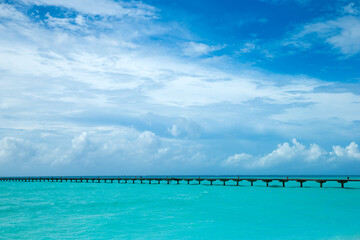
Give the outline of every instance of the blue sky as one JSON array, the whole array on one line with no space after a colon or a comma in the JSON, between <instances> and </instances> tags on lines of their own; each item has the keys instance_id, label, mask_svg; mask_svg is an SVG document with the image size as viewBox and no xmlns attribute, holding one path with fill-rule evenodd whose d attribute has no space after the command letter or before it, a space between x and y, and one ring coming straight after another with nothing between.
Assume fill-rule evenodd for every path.
<instances>
[{"instance_id":1,"label":"blue sky","mask_svg":"<svg viewBox=\"0 0 360 240\"><path fill-rule=\"evenodd\" d=\"M358 174L360 169L360 23L360 1L265 0L233 1L192 1L188 0L174 1L157 0L139 1L84 0L80 1L50 0L0 1L0 175L85 175L200 174Z\"/></svg>"}]
</instances>

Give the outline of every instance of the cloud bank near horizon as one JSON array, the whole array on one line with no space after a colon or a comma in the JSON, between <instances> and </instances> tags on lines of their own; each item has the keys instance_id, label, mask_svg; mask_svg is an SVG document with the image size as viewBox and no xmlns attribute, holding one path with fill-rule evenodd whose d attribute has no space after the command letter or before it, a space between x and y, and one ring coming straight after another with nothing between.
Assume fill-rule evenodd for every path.
<instances>
[{"instance_id":1,"label":"cloud bank near horizon","mask_svg":"<svg viewBox=\"0 0 360 240\"><path fill-rule=\"evenodd\" d=\"M180 143L168 138L162 138L149 131L140 132L130 128L124 128L115 130L107 131L105 139L103 134L97 135L84 132L73 138L65 145L54 148L45 140L50 136L45 136L41 144L18 138L6 137L0 140L0 165L2 169L8 169L4 174L16 175L36 173L42 175L40 169L47 169L51 173L59 175L82 173L96 173L128 175L133 174L181 174L190 170L193 174L205 172L211 172L214 167L221 173L226 173L229 168L243 174L250 170L268 170L273 173L278 168L286 167L299 168L300 172L311 173L314 166L323 170L317 172L323 173L333 168L338 168L350 163L360 164L360 150L358 144L353 142L344 147L335 144L329 152L314 143L307 147L295 139L279 144L276 149L268 153L255 156L247 153L234 154L226 159L215 158L207 153L201 144L189 146L189 142L184 141ZM17 173L9 171L16 168Z\"/></svg>"}]
</instances>

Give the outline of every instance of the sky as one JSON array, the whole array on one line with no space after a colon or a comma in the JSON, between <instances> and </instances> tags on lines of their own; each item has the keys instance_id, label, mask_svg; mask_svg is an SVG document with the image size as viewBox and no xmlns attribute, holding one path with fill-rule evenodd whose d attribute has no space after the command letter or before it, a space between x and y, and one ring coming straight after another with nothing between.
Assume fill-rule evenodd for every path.
<instances>
[{"instance_id":1,"label":"sky","mask_svg":"<svg viewBox=\"0 0 360 240\"><path fill-rule=\"evenodd\" d=\"M171 175L332 174L360 174L360 42L360 1L334 0L220 0L147 0L141 1L115 0L0 0L0 176L71 175Z\"/></svg>"}]
</instances>

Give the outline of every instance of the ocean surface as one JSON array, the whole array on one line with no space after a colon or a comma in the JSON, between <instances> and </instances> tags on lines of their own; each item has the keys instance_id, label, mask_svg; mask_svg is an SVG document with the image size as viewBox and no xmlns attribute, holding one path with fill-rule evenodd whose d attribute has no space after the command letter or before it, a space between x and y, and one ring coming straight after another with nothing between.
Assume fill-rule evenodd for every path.
<instances>
[{"instance_id":1,"label":"ocean surface","mask_svg":"<svg viewBox=\"0 0 360 240\"><path fill-rule=\"evenodd\" d=\"M263 239L337 239L360 239L360 183L347 183L342 190L339 183L325 183L321 189L318 183L305 182L303 188L299 188L299 183L287 183L285 188L278 182L272 182L268 188L263 182L255 182L252 188L249 182L242 181L239 186L224 186L219 182L212 186L204 182L200 185L195 183L188 185L184 183L178 185L174 184L116 183L26 182L0 182L0 239Z\"/></svg>"}]
</instances>

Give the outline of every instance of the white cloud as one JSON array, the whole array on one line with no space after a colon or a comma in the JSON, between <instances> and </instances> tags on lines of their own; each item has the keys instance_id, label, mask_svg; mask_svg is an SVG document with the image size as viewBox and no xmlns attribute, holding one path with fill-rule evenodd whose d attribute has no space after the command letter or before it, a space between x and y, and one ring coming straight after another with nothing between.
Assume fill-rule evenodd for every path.
<instances>
[{"instance_id":1,"label":"white cloud","mask_svg":"<svg viewBox=\"0 0 360 240\"><path fill-rule=\"evenodd\" d=\"M163 28L150 24L150 29L156 29L152 32L144 33L146 27L140 30L124 27L122 22L112 25L112 30L107 35L96 28L79 28L77 21L83 24L82 20L76 20L79 16L68 18L55 18L50 16L45 20L58 27L51 29L26 19L10 26L5 22L0 33L4 38L0 40L0 69L6 70L4 77L17 80L2 81L0 84L3 89L14 89L20 97L17 101L24 100L24 93L28 99L19 104L24 104L35 99L43 104L50 102L73 103L73 105L63 105L65 112L78 112L90 105L107 108L122 106L133 111L143 113L147 111L149 105L166 106L177 108L206 107L213 104L243 104L249 101L260 101L265 104L294 104L285 111L277 111L270 119L284 122L299 121L317 118L324 120L335 117L349 121L360 120L357 112L359 97L351 93L312 93L316 88L326 84L320 81L302 76L285 76L247 72L234 74L208 66L199 62L191 62L168 54L166 49L137 44L137 40L146 38L146 34L155 34ZM193 51L203 53L215 48L191 42ZM10 102L11 98L4 93L0 107ZM83 34L73 34L61 28L69 30L81 29ZM74 96L73 92L79 87L84 94ZM132 105L133 98L142 103L136 106ZM127 91L127 94L116 95L115 91ZM217 114L222 118L221 111L213 114L215 119ZM191 114L187 111L186 117L197 117ZM341 104L333 99L341 98ZM294 103L307 104L300 107ZM132 38L130 32L137 32ZM277 85L279 81L287 84ZM87 27L92 22L85 22ZM30 77L37 80L28 81ZM304 112L310 114L298 114Z\"/></svg>"},{"instance_id":2,"label":"white cloud","mask_svg":"<svg viewBox=\"0 0 360 240\"><path fill-rule=\"evenodd\" d=\"M333 152L330 154L338 158L353 159L360 160L360 152L359 147L355 142L351 142L349 145L344 148L340 146L333 146Z\"/></svg>"},{"instance_id":3,"label":"white cloud","mask_svg":"<svg viewBox=\"0 0 360 240\"><path fill-rule=\"evenodd\" d=\"M351 143L349 146L344 149L339 146L333 147L334 153L327 152L318 145L314 143L307 147L299 142L295 139L291 139L291 143L287 142L282 143L278 145L276 149L269 153L262 156L261 155L255 156L248 154L244 153L236 154L227 158L227 159L222 162L222 166L233 166L245 168L249 169L268 168L284 164L291 162L293 166L301 165L322 164L328 164L329 160L331 160L331 156L335 154L340 157L349 156L355 156L360 157L358 147L355 143Z\"/></svg>"},{"instance_id":4,"label":"white cloud","mask_svg":"<svg viewBox=\"0 0 360 240\"><path fill-rule=\"evenodd\" d=\"M299 143L296 139L292 139L292 146L287 142L278 145L278 148L272 152L266 155L251 163L249 167L267 167L279 164L285 162L296 160L315 161L319 159L325 152L319 146L315 144L310 144L310 148L306 148L303 144Z\"/></svg>"},{"instance_id":5,"label":"white cloud","mask_svg":"<svg viewBox=\"0 0 360 240\"><path fill-rule=\"evenodd\" d=\"M171 128L168 128L169 133L173 136L176 137L180 134L180 132L178 128L174 123Z\"/></svg>"},{"instance_id":6,"label":"white cloud","mask_svg":"<svg viewBox=\"0 0 360 240\"><path fill-rule=\"evenodd\" d=\"M211 52L225 48L222 46L210 46L203 43L189 42L188 42L183 45L183 53L184 55L196 57L208 54Z\"/></svg>"},{"instance_id":7,"label":"white cloud","mask_svg":"<svg viewBox=\"0 0 360 240\"><path fill-rule=\"evenodd\" d=\"M28 141L21 139L9 137L5 137L2 139L0 139L0 163L5 163L11 161L19 162L24 161L29 161L35 156L36 156L38 150L35 145Z\"/></svg>"},{"instance_id":8,"label":"white cloud","mask_svg":"<svg viewBox=\"0 0 360 240\"><path fill-rule=\"evenodd\" d=\"M86 20L83 16L79 14L79 15L76 16L74 20L78 25L85 25L86 21Z\"/></svg>"},{"instance_id":9,"label":"white cloud","mask_svg":"<svg viewBox=\"0 0 360 240\"><path fill-rule=\"evenodd\" d=\"M96 134L92 140L87 132L84 132L79 135L74 137L72 140L71 148L67 150L64 154L53 161L51 165L63 165L80 163L87 165L94 165L98 164L99 159L103 159L100 161L108 161L113 162L118 158L119 161L123 161L129 158L129 161L142 162L146 162L150 160L154 160L162 154L167 152L161 148L161 140L151 131L138 132L132 129L123 128L120 132L116 131L108 137L110 139L100 139L96 140Z\"/></svg>"},{"instance_id":10,"label":"white cloud","mask_svg":"<svg viewBox=\"0 0 360 240\"><path fill-rule=\"evenodd\" d=\"M84 20L82 17L78 18L79 14L76 18L59 18L53 17L49 14L51 13L46 13L46 20L45 20L48 25L52 27L56 27L68 29L72 30L76 30L80 29L80 26L77 25L80 20L81 25L83 25L85 21Z\"/></svg>"},{"instance_id":11,"label":"white cloud","mask_svg":"<svg viewBox=\"0 0 360 240\"><path fill-rule=\"evenodd\" d=\"M301 31L295 35L294 35L292 40L288 41L287 44L310 47L309 43L314 43L314 36L317 36L317 39L321 39L334 48L339 50L343 54L347 56L351 56L360 53L360 18L355 16L345 16L335 19L322 22L318 22L305 25Z\"/></svg>"},{"instance_id":12,"label":"white cloud","mask_svg":"<svg viewBox=\"0 0 360 240\"><path fill-rule=\"evenodd\" d=\"M349 14L356 15L360 14L360 10L357 8L355 3L353 2L350 3L345 6L344 5L343 11L345 14Z\"/></svg>"},{"instance_id":13,"label":"white cloud","mask_svg":"<svg viewBox=\"0 0 360 240\"><path fill-rule=\"evenodd\" d=\"M19 138L12 138L6 137L0 140L0 174L4 175L21 174L26 169L26 174L34 174L39 169L46 169L42 174L56 173L67 174L71 172L78 173L83 170L99 174L113 173L120 174L137 174L146 172L148 174L169 174L169 171L174 171L193 167L200 168L206 166L207 156L198 150L202 147L198 144L190 144L181 140L175 141L171 139L161 138L150 131L138 131L132 128L124 127L119 128L107 129L102 130L90 129L75 136L71 139L67 139L56 143L50 142L54 138L59 139L59 135L49 136L45 139L40 139L35 143Z\"/></svg>"},{"instance_id":14,"label":"white cloud","mask_svg":"<svg viewBox=\"0 0 360 240\"><path fill-rule=\"evenodd\" d=\"M245 43L241 49L238 51L241 53L248 53L255 49L256 47L256 45L254 43L248 42L246 43Z\"/></svg>"},{"instance_id":15,"label":"white cloud","mask_svg":"<svg viewBox=\"0 0 360 240\"><path fill-rule=\"evenodd\" d=\"M16 8L10 5L3 3L1 4L0 5L0 18L10 19L14 21L22 21L27 19L27 17L23 14L20 12L16 10Z\"/></svg>"},{"instance_id":16,"label":"white cloud","mask_svg":"<svg viewBox=\"0 0 360 240\"><path fill-rule=\"evenodd\" d=\"M55 6L67 8L85 14L96 15L115 16L120 17L125 16L148 17L154 16L155 12L155 8L151 6L145 4L139 1L134 1L128 2L122 1L100 0L102 1L92 0L75 0L71 1L63 0L22 0L25 4L32 5L36 5Z\"/></svg>"},{"instance_id":17,"label":"white cloud","mask_svg":"<svg viewBox=\"0 0 360 240\"><path fill-rule=\"evenodd\" d=\"M313 80L302 77L292 77L293 82L284 86L274 86L272 82L272 76L262 76L234 75L216 71L207 70L199 67L195 75L181 75L177 76L171 81L165 82L161 88L153 90L147 94L156 102L168 105L172 105L185 107L194 106L201 106L219 103L227 103L238 104L257 99L263 99L272 103L277 103L282 104L307 101L302 98L306 98L307 94L322 84ZM284 76L273 76L279 81Z\"/></svg>"},{"instance_id":18,"label":"white cloud","mask_svg":"<svg viewBox=\"0 0 360 240\"><path fill-rule=\"evenodd\" d=\"M241 154L236 154L227 158L226 160L222 162L222 166L235 166L233 167L241 166L245 164L248 164L254 157L252 155L244 153L239 153Z\"/></svg>"},{"instance_id":19,"label":"white cloud","mask_svg":"<svg viewBox=\"0 0 360 240\"><path fill-rule=\"evenodd\" d=\"M292 167L300 166L303 168L307 166L315 166L322 168L335 162L338 166L349 161L360 160L360 153L358 145L354 142L345 147L333 146L332 152L327 152L316 144L311 144L307 147L295 139L279 144L276 149L265 155L253 155L246 153L235 154L222 161L213 161L203 149L201 145L179 140L173 140L159 137L149 130L140 132L134 129L123 127L100 131L95 129L83 132L69 140L69 144L63 143L56 147L47 141L54 135L35 143L22 139L5 137L0 140L0 174L9 174L6 169L15 169L19 171L26 168L30 172L35 172L37 167L50 170L63 169L76 172L80 169L86 169L100 173L115 171L121 172L125 169L132 169L132 173L136 173L136 169L154 174L155 170L164 173L169 170L192 168L195 172L204 169L224 167L222 168L259 169L267 169L285 165L290 162Z\"/></svg>"},{"instance_id":20,"label":"white cloud","mask_svg":"<svg viewBox=\"0 0 360 240\"><path fill-rule=\"evenodd\" d=\"M322 119L333 119L340 118L346 120L346 122L350 122L355 121L360 119L360 111L353 111L356 109L360 109L360 96L353 93L309 93L305 94L302 94L303 98L300 102L309 104L307 107L299 106L289 108L282 113L272 115L271 118L282 121L288 121L295 122L313 119L319 120Z\"/></svg>"}]
</instances>

